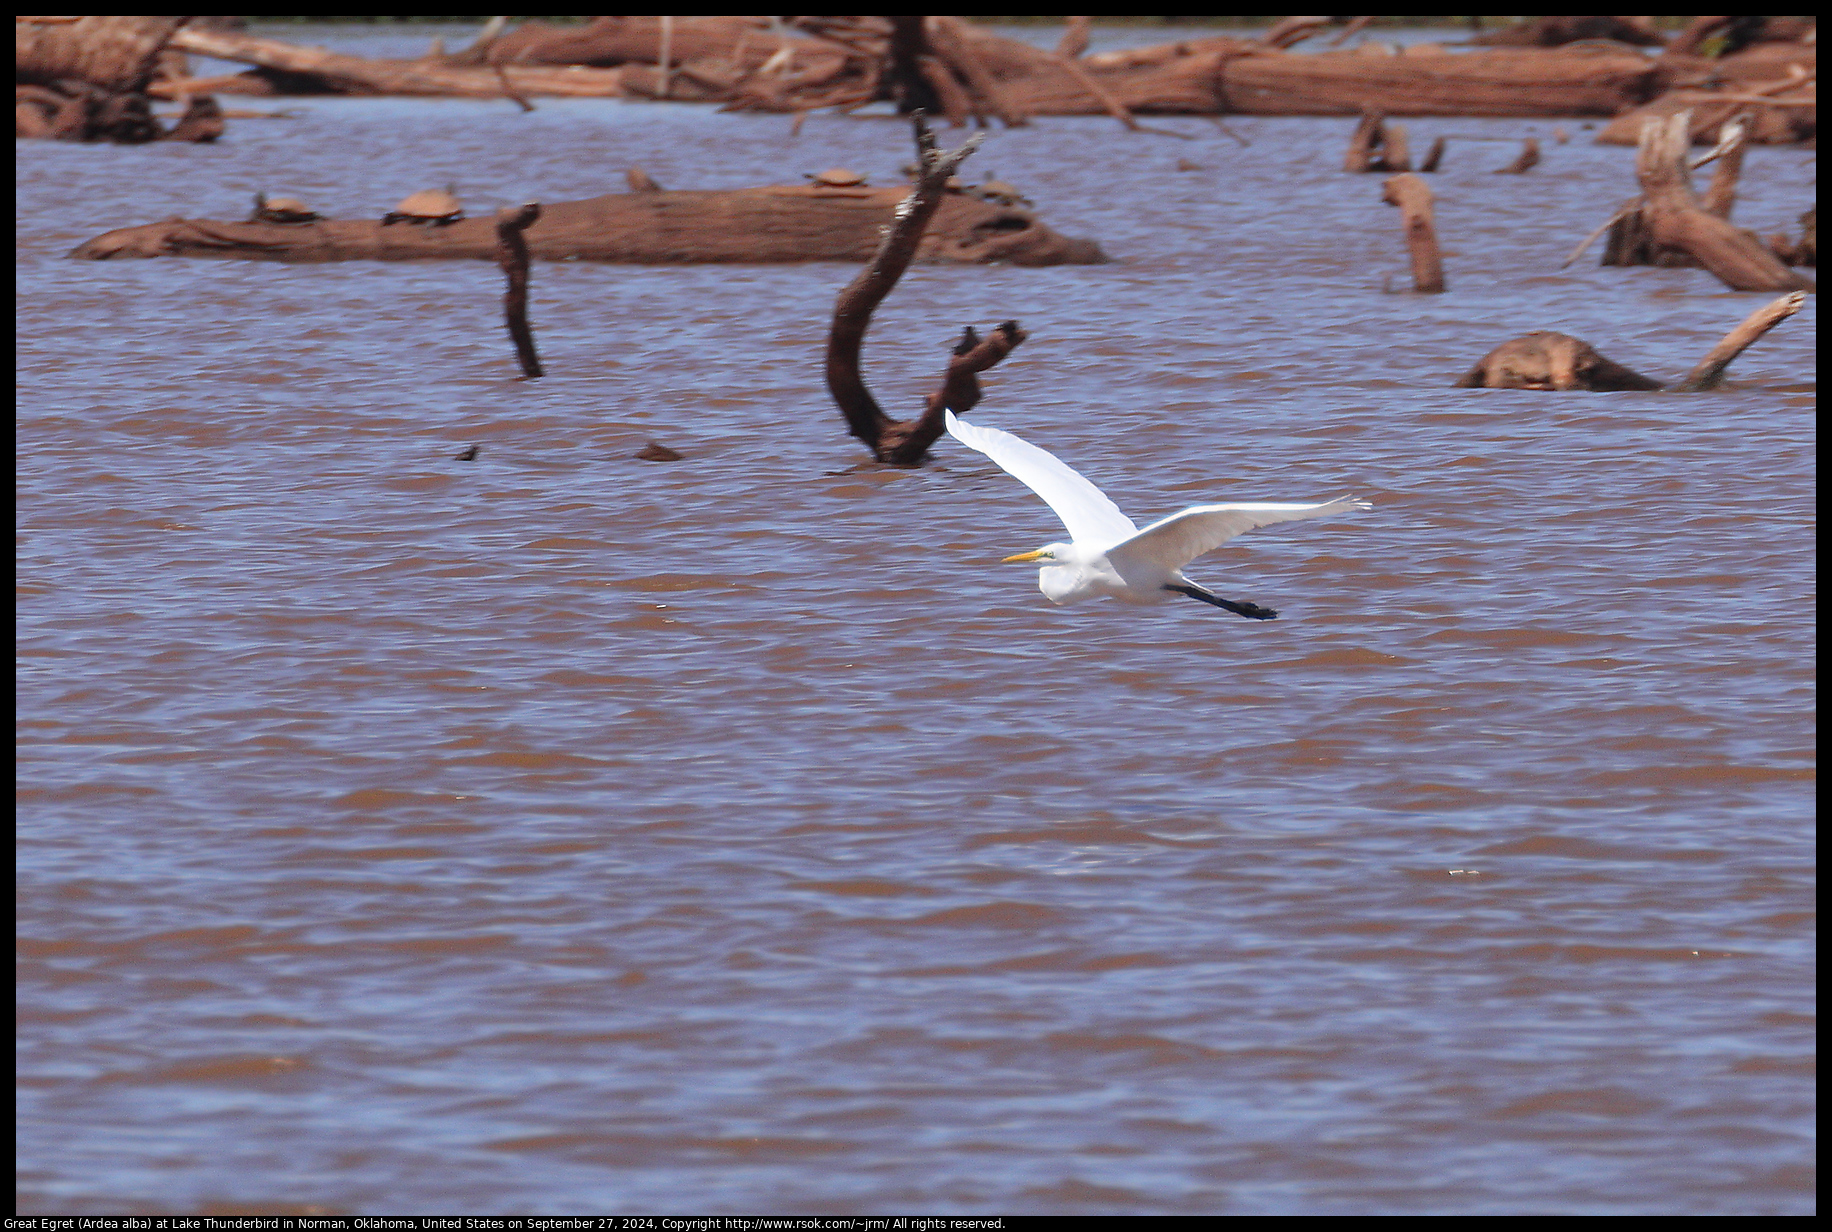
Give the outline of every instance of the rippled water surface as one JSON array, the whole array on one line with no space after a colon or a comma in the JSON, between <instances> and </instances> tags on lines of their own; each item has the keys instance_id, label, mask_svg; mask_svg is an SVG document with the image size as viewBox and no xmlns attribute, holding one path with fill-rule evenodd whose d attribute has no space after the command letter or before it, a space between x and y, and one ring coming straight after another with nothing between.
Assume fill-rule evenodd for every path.
<instances>
[{"instance_id":1,"label":"rippled water surface","mask_svg":"<svg viewBox=\"0 0 1832 1232\"><path fill-rule=\"evenodd\" d=\"M1558 264L1632 190L1631 157L1569 122L1415 121L1412 136L1540 136L1547 159L1527 177L1494 175L1512 146L1454 139L1437 191L1450 293L1408 295L1397 213L1339 166L1348 120L1256 119L1156 121L1186 137L1128 134L1101 117L995 132L967 171L1017 182L1058 230L1096 237L1116 259L1106 267L914 269L878 315L866 359L882 401L914 409L962 324L1020 318L1033 337L990 377L976 421L1017 431L1085 471L1141 520L1203 500L1371 498L1368 514L1257 530L1191 570L1223 593L1281 609L1264 624L1196 605L1051 607L1029 569L993 563L1060 535L1048 509L984 458L945 440L924 469L878 469L845 434L820 379L825 320L852 267L536 267L532 314L550 377L516 382L491 264L73 263L61 254L97 231L174 216L240 217L257 187L352 216L452 180L474 208L615 192L632 164L671 188L779 183L838 163L890 180L910 153L904 125L883 116L786 118L604 101L288 100L294 119L237 120L217 147L19 146L20 1211L25 1212L1807 1214L1812 1208L1813 305L1773 332L1714 394L1550 394L1449 388L1489 347L1531 328L1561 329L1669 381L1766 297L1728 293L1703 272ZM1749 156L1739 223L1787 229L1814 191L1810 153L1763 147ZM686 455L666 465L632 457L649 440Z\"/></svg>"}]
</instances>

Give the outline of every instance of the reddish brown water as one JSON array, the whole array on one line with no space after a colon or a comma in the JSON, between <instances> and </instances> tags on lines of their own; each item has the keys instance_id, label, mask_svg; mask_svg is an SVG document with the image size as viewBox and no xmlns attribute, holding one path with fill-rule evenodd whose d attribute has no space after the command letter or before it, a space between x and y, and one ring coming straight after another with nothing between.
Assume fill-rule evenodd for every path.
<instances>
[{"instance_id":1,"label":"reddish brown water","mask_svg":"<svg viewBox=\"0 0 1832 1232\"><path fill-rule=\"evenodd\" d=\"M1061 534L1045 506L982 458L945 440L924 470L875 469L844 434L819 377L825 318L851 267L536 267L532 316L551 377L515 382L493 266L65 261L89 234L175 214L240 217L257 187L351 215L452 180L474 207L615 191L632 163L670 187L750 186L842 164L888 180L909 157L904 126L880 117L790 119L610 102L293 102L297 120L237 121L217 148L20 146L20 1211L30 1213L303 1211L1798 1215L1812 1211L1813 305L1772 333L1713 395L1462 392L1449 384L1490 346L1534 327L1574 332L1635 369L1673 380L1764 297L1727 293L1701 271L1558 269L1568 249L1631 192L1631 150L1552 142L1550 122L1419 121L1415 148L1438 133L1542 137L1547 161L1527 177L1491 175L1513 148L1454 140L1438 192L1450 293L1401 295L1406 260L1377 179L1337 171L1349 121L1285 120L1160 121L1191 139L1127 135L1108 119L1053 119L993 136L968 170L1027 188L1050 223L1108 246L1107 267L913 270L878 317L868 361L885 402L913 407L961 325L1018 317L1031 331L974 416L1056 451L1142 519L1202 500L1370 497L1369 514L1254 531L1191 573L1284 615L1251 623L1200 605L1050 607L1029 570L992 563ZM1737 219L1765 231L1787 227L1813 194L1810 154L1755 149ZM651 438L686 454L670 465L631 458Z\"/></svg>"}]
</instances>

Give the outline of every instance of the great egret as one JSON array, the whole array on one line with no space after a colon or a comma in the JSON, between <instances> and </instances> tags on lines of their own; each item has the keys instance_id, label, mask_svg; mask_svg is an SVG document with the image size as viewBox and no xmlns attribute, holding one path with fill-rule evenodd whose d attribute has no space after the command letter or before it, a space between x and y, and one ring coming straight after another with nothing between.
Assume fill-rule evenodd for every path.
<instances>
[{"instance_id":1,"label":"great egret","mask_svg":"<svg viewBox=\"0 0 1832 1232\"><path fill-rule=\"evenodd\" d=\"M1050 544L1033 551L1007 557L1000 563L1040 562L1039 590L1056 604L1071 604L1103 595L1138 604L1165 602L1171 594L1181 594L1253 619L1272 620L1278 612L1258 605L1224 599L1186 577L1181 567L1250 529L1277 523L1370 508L1369 502L1348 496L1317 504L1243 502L1193 506L1141 529L1091 482L1046 451L1004 431L966 424L949 411L946 415L947 432L962 443L988 456L1042 498L1064 523L1074 541Z\"/></svg>"}]
</instances>

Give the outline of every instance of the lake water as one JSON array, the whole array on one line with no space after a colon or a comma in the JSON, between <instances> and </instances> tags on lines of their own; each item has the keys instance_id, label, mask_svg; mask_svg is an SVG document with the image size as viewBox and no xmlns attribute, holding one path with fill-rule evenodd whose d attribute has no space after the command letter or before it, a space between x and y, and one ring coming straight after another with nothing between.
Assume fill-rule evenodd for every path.
<instances>
[{"instance_id":1,"label":"lake water","mask_svg":"<svg viewBox=\"0 0 1832 1232\"><path fill-rule=\"evenodd\" d=\"M1494 175L1514 146L1455 139L1435 188L1450 291L1416 297L1381 178L1339 171L1349 120L1157 118L1184 138L1127 133L1102 116L995 131L965 173L1019 184L1057 230L1099 239L1113 264L1045 269L915 267L878 313L865 358L881 402L912 414L962 326L1019 318L1032 338L991 374L974 421L1018 432L1088 474L1141 522L1198 501L1370 498L1369 513L1256 530L1190 570L1222 593L1281 609L1262 624L1199 605L1051 607L1029 568L995 563L1061 535L1047 508L987 460L945 439L923 469L877 468L845 433L820 374L827 319L852 266L535 267L531 314L549 377L517 382L494 265L65 260L91 234L169 216L243 217L257 188L352 217L452 181L473 209L616 192L633 164L672 189L778 184L838 164L893 182L911 143L891 117L727 115L691 105L319 98L252 102L293 119L235 119L218 146L19 146L19 1208L20 1213L1804 1215L1813 1211L1814 304L1772 332L1713 394L1465 391L1451 383L1490 347L1533 328L1572 332L1632 369L1673 381L1766 296L1729 293L1701 270L1559 268L1571 246L1633 192L1632 154L1566 122L1415 121L1411 138L1539 136L1546 161L1527 176ZM1753 149L1737 221L1787 231L1815 192L1811 151ZM636 461L651 440L684 459Z\"/></svg>"}]
</instances>

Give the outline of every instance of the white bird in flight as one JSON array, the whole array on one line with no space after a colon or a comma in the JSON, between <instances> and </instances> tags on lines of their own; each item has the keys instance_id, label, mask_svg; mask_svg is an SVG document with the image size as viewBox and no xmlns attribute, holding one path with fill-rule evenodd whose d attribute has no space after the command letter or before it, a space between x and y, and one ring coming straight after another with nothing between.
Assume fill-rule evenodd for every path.
<instances>
[{"instance_id":1,"label":"white bird in flight","mask_svg":"<svg viewBox=\"0 0 1832 1232\"><path fill-rule=\"evenodd\" d=\"M1227 600L1186 577L1181 567L1250 529L1277 523L1371 508L1370 502L1346 496L1329 502L1310 504L1245 502L1193 506L1141 529L1090 481L1046 451L1004 431L966 424L949 411L946 415L947 432L962 443L982 453L1034 491L1061 519L1073 540L1006 557L1001 563L1041 562L1038 589L1056 604L1072 604L1103 595L1138 604L1165 602L1173 594L1184 595L1252 619L1273 620L1278 612L1252 603Z\"/></svg>"}]
</instances>

